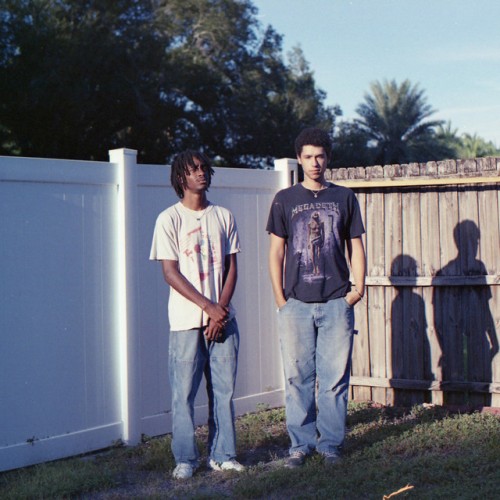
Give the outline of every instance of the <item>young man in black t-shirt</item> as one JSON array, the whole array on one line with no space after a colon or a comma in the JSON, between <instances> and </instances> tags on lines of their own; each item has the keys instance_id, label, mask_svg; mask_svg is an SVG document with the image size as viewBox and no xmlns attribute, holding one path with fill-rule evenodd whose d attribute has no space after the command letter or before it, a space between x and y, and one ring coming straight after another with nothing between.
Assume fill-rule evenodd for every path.
<instances>
[{"instance_id":1,"label":"young man in black t-shirt","mask_svg":"<svg viewBox=\"0 0 500 500\"><path fill-rule=\"evenodd\" d=\"M270 212L267 227L271 239L269 259L270 275L278 311L278 322L285 377L286 409L287 426L291 441L290 455L287 460L287 467L299 467L314 450L323 455L326 462L332 464L339 460L344 439L354 322L353 306L363 297L365 285L365 254L361 236L364 232L359 206L353 192L349 189L327 182L324 175L331 153L332 146L328 133L315 127L301 131L295 142L296 155L304 173L304 181L276 194ZM355 286L350 283L348 261L351 265ZM316 377L319 382L316 412Z\"/></svg>"}]
</instances>

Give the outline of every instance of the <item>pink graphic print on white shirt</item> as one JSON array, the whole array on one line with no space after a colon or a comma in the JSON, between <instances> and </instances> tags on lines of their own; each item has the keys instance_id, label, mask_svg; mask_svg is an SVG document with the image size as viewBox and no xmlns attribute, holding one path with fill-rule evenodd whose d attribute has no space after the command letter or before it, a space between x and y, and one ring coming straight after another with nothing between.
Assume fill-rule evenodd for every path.
<instances>
[{"instance_id":1,"label":"pink graphic print on white shirt","mask_svg":"<svg viewBox=\"0 0 500 500\"><path fill-rule=\"evenodd\" d=\"M219 269L221 262L218 254L216 245L211 243L202 227L201 226L187 233L180 243L182 253L191 261L192 265L190 268L197 268L199 275L200 282L206 281L215 269Z\"/></svg>"}]
</instances>

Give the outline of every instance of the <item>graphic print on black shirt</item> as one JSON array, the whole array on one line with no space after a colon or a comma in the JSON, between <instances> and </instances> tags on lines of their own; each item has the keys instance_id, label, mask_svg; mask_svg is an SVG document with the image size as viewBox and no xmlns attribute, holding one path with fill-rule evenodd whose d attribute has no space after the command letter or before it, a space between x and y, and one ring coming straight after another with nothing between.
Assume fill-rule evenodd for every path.
<instances>
[{"instance_id":1,"label":"graphic print on black shirt","mask_svg":"<svg viewBox=\"0 0 500 500\"><path fill-rule=\"evenodd\" d=\"M341 240L338 228L340 216L338 204L334 202L326 203L319 203L315 202L296 206L292 208L292 227L293 241L291 242L299 269L300 279L307 283L319 282L334 277L334 270L327 263L338 250L336 243Z\"/></svg>"},{"instance_id":2,"label":"graphic print on black shirt","mask_svg":"<svg viewBox=\"0 0 500 500\"><path fill-rule=\"evenodd\" d=\"M272 205L266 230L286 240L285 285L285 295L287 299L291 297L306 302L322 302L345 296L350 287L348 266L345 255L345 245L346 239L358 237L364 232L359 206L352 190L331 184L328 188L320 191L318 198L313 198L310 192L300 184L278 192Z\"/></svg>"}]
</instances>

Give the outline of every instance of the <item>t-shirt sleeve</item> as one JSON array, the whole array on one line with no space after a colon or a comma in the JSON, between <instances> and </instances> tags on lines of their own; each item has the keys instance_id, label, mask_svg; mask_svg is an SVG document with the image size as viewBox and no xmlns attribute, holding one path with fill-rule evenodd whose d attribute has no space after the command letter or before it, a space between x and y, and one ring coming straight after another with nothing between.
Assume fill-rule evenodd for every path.
<instances>
[{"instance_id":1,"label":"t-shirt sleeve","mask_svg":"<svg viewBox=\"0 0 500 500\"><path fill-rule=\"evenodd\" d=\"M179 244L177 234L174 227L174 221L165 214L160 214L156 220L149 260L179 260Z\"/></svg>"},{"instance_id":2,"label":"t-shirt sleeve","mask_svg":"<svg viewBox=\"0 0 500 500\"><path fill-rule=\"evenodd\" d=\"M365 231L362 219L360 207L358 202L354 194L352 194L351 203L351 218L348 237L351 239L360 237Z\"/></svg>"},{"instance_id":3,"label":"t-shirt sleeve","mask_svg":"<svg viewBox=\"0 0 500 500\"><path fill-rule=\"evenodd\" d=\"M271 206L267 224L266 231L275 235L282 238L287 238L288 235L285 222L284 211L283 203L279 199L278 195L276 195Z\"/></svg>"},{"instance_id":4,"label":"t-shirt sleeve","mask_svg":"<svg viewBox=\"0 0 500 500\"><path fill-rule=\"evenodd\" d=\"M238 232L236 222L234 217L231 212L229 218L228 233L226 243L226 255L234 254L235 253L239 253L241 250Z\"/></svg>"}]
</instances>

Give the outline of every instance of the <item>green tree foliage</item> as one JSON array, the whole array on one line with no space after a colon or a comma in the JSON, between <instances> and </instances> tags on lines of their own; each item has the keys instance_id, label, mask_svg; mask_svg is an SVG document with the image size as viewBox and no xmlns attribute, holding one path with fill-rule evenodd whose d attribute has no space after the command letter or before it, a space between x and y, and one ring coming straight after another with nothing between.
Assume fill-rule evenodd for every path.
<instances>
[{"instance_id":1,"label":"green tree foliage","mask_svg":"<svg viewBox=\"0 0 500 500\"><path fill-rule=\"evenodd\" d=\"M467 159L491 156L500 156L500 149L497 148L493 142L484 140L476 134L472 135L467 133L458 136L458 129L452 127L451 122L447 121L446 126L440 125L437 130L437 135L439 139L455 152L453 158L462 159Z\"/></svg>"},{"instance_id":2,"label":"green tree foliage","mask_svg":"<svg viewBox=\"0 0 500 500\"><path fill-rule=\"evenodd\" d=\"M364 166L369 166L374 164L373 154L371 149L368 145L371 138L366 131L355 122L340 121L336 126L334 136L331 166L333 168Z\"/></svg>"},{"instance_id":3,"label":"green tree foliage","mask_svg":"<svg viewBox=\"0 0 500 500\"><path fill-rule=\"evenodd\" d=\"M459 139L458 134L458 129L454 128L453 127L450 121L445 124L441 123L436 129L436 135L439 141L445 144L453 153L452 158L457 158L459 149L461 145L460 137Z\"/></svg>"},{"instance_id":4,"label":"green tree foliage","mask_svg":"<svg viewBox=\"0 0 500 500\"><path fill-rule=\"evenodd\" d=\"M475 134L473 135L466 133L460 136L458 150L458 157L464 159L492 156L500 156L500 149L497 148L494 143L490 141L486 141Z\"/></svg>"},{"instance_id":5,"label":"green tree foliage","mask_svg":"<svg viewBox=\"0 0 500 500\"><path fill-rule=\"evenodd\" d=\"M454 153L446 144L437 137L436 128L443 123L439 120L425 121L435 112L427 102L422 89L406 80L400 85L393 81L377 82L371 83L371 94L365 94L365 102L359 105L356 111L362 118L354 120L370 139L368 145L371 149L373 164L391 164L443 159L449 157Z\"/></svg>"},{"instance_id":6,"label":"green tree foliage","mask_svg":"<svg viewBox=\"0 0 500 500\"><path fill-rule=\"evenodd\" d=\"M132 119L146 128L155 104L148 99L143 79L148 80L143 59L133 57L130 50L134 45L152 51L151 38L140 25L144 14L136 2L126 0L93 2L89 1L68 2L45 0L2 0L0 12L2 31L7 34L7 42L2 48L0 59L1 122L10 131L11 137L22 154L28 155L79 158L105 157L107 149L120 146L122 140L126 138Z\"/></svg>"},{"instance_id":7,"label":"green tree foliage","mask_svg":"<svg viewBox=\"0 0 500 500\"><path fill-rule=\"evenodd\" d=\"M318 90L301 52L297 49L288 66L283 59L281 37L270 27L263 31L256 18L256 10L250 0L0 0L0 153L66 158L107 159L108 149L123 147L137 148L142 162L162 163L185 147L202 148L212 156L218 155L221 165L256 166L265 158L290 155L294 137L302 127L313 124L332 129L336 113L324 105L325 94Z\"/></svg>"}]
</instances>

